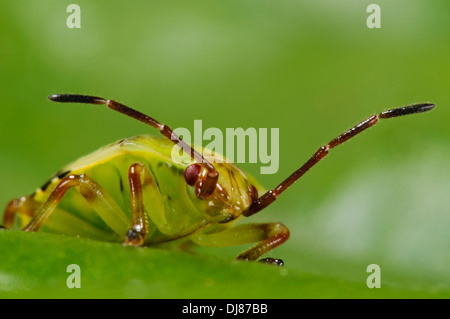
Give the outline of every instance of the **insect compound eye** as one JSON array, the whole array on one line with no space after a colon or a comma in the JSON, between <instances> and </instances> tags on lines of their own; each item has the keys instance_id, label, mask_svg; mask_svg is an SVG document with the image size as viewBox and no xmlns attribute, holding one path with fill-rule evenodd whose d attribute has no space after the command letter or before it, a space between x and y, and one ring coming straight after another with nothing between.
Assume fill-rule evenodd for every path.
<instances>
[{"instance_id":1,"label":"insect compound eye","mask_svg":"<svg viewBox=\"0 0 450 319\"><path fill-rule=\"evenodd\" d=\"M192 164L186 168L184 174L185 180L187 184L191 186L195 185L197 181L201 171L201 165L199 164Z\"/></svg>"},{"instance_id":2,"label":"insect compound eye","mask_svg":"<svg viewBox=\"0 0 450 319\"><path fill-rule=\"evenodd\" d=\"M249 198L251 199L251 203L255 202L258 198L258 192L255 186L251 185L250 184L249 193Z\"/></svg>"}]
</instances>

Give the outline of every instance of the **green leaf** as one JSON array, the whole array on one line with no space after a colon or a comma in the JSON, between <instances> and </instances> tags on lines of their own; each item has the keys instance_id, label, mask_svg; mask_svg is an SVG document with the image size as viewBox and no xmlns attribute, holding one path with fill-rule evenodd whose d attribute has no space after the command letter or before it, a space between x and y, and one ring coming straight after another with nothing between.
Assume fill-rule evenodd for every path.
<instances>
[{"instance_id":1,"label":"green leaf","mask_svg":"<svg viewBox=\"0 0 450 319\"><path fill-rule=\"evenodd\" d=\"M288 267L280 267L203 255L197 255L160 249L149 248L125 247L119 244L100 242L72 237L42 233L30 233L0 230L0 298L205 298L404 298L449 297L449 293L418 291L385 285L378 289L368 289L365 282L352 282L299 271ZM80 266L81 288L68 288L66 282L72 272L66 272L69 264L76 264Z\"/></svg>"}]
</instances>

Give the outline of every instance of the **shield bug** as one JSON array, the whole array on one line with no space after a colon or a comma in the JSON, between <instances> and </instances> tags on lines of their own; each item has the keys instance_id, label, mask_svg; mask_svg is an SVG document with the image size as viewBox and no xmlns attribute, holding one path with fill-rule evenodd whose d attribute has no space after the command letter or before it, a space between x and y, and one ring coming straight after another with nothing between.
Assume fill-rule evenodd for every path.
<instances>
[{"instance_id":1,"label":"shield bug","mask_svg":"<svg viewBox=\"0 0 450 319\"><path fill-rule=\"evenodd\" d=\"M124 139L107 146L64 167L31 195L12 200L7 204L3 217L3 223L6 228L12 228L17 213L23 231L46 231L90 238L100 240L121 242L126 245L149 246L184 239L203 246L232 246L249 243L258 243L237 256L241 260L258 260L264 263L282 265L282 259L266 258L260 259L264 254L285 242L289 237L289 230L282 223L274 223L234 225L239 218L252 216L271 204L284 191L328 154L330 150L372 126L382 119L429 111L435 107L430 103L416 104L388 110L371 116L319 148L308 161L273 189L266 191L250 176L231 163L217 161L219 154L203 157L201 148L185 144L169 127L142 113L115 101L92 96L67 94L49 96L51 101L67 103L85 103L105 106L158 129L163 136L143 135ZM189 164L177 163L170 158L174 143L186 150L194 162Z\"/></svg>"}]
</instances>

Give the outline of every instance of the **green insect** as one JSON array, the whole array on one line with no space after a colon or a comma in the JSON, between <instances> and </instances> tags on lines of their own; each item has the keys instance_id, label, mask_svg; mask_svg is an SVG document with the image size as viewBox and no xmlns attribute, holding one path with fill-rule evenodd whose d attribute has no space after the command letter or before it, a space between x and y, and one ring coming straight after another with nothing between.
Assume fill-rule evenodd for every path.
<instances>
[{"instance_id":1,"label":"green insect","mask_svg":"<svg viewBox=\"0 0 450 319\"><path fill-rule=\"evenodd\" d=\"M258 243L237 256L241 260L258 260L264 263L282 265L282 259L268 258L260 259L264 254L285 242L289 237L289 230L281 223L250 224L234 225L237 220L243 216L248 217L260 211L276 200L279 195L328 154L330 150L375 124L381 119L428 111L435 107L429 103L417 104L385 111L377 115L373 115L318 149L307 162L275 188L266 192L253 178L232 164L217 160L221 155L202 156L202 148L186 144L167 126L146 115L115 101L92 96L61 94L48 97L53 101L103 105L159 129L163 136L151 136L145 135L128 138L109 145L66 166L32 194L9 202L3 216L4 228L13 228L16 213L23 231L45 231L89 238L106 241L121 242L126 245L149 246L172 242L190 242L202 246L232 246L249 243ZM187 152L194 161L188 165L172 160L171 155L174 143Z\"/></svg>"}]
</instances>

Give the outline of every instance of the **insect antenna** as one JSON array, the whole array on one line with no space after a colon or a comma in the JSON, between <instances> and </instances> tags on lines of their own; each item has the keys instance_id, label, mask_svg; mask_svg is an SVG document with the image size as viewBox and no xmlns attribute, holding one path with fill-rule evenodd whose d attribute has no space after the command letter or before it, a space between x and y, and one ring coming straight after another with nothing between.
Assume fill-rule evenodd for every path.
<instances>
[{"instance_id":1,"label":"insect antenna","mask_svg":"<svg viewBox=\"0 0 450 319\"><path fill-rule=\"evenodd\" d=\"M175 134L171 128L166 125L162 124L153 118L113 100L107 100L103 98L94 96L71 94L57 94L47 97L52 101L66 103L81 103L101 105L105 105L113 110L126 115L158 129L161 134L182 148L186 152L190 153L191 158L201 164L208 172L198 195L200 198L204 198L212 194L216 187L219 175L214 166L192 147L183 141Z\"/></svg>"},{"instance_id":2,"label":"insect antenna","mask_svg":"<svg viewBox=\"0 0 450 319\"><path fill-rule=\"evenodd\" d=\"M436 106L430 103L421 103L398 108L391 109L372 116L361 122L332 140L326 145L320 147L305 164L293 173L275 188L267 192L252 203L247 211L242 214L245 216L250 216L258 212L266 207L276 200L279 195L289 187L328 154L329 150L341 144L377 123L379 119L384 119L407 115L417 113L428 112Z\"/></svg>"}]
</instances>

